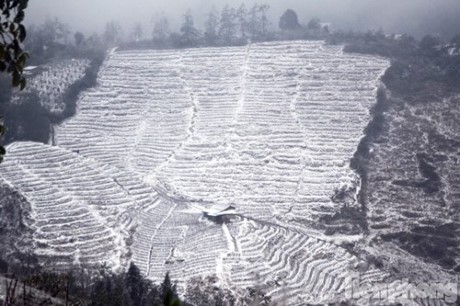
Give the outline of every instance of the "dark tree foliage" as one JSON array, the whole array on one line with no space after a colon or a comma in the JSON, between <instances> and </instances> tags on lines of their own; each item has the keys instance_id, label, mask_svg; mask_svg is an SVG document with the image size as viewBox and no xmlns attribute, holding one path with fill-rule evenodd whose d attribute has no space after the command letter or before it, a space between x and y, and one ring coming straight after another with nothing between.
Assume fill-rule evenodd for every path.
<instances>
[{"instance_id":1,"label":"dark tree foliage","mask_svg":"<svg viewBox=\"0 0 460 306\"><path fill-rule=\"evenodd\" d=\"M252 42L258 42L278 40L319 39L326 39L330 34L328 29L320 24L319 19L313 19L309 24L309 29L307 26L303 27L299 22L296 12L290 9L285 12L281 18L279 25L283 31L276 31L270 22L268 12L271 6L255 4L249 7L244 3L237 7L225 5L219 13L214 7L206 16L204 23L204 29L201 34L195 27L193 21L193 17L189 11L184 16L184 20L179 32L169 32L169 25L166 17L156 17L154 20L153 43L146 40L137 41L135 39L121 47L125 49L150 48L169 48L173 47L177 48L211 46L240 46Z\"/></svg>"},{"instance_id":2,"label":"dark tree foliage","mask_svg":"<svg viewBox=\"0 0 460 306\"><path fill-rule=\"evenodd\" d=\"M78 31L74 34L75 45L78 47L82 45L85 39L85 38L84 34Z\"/></svg>"},{"instance_id":3,"label":"dark tree foliage","mask_svg":"<svg viewBox=\"0 0 460 306\"><path fill-rule=\"evenodd\" d=\"M180 306L180 300L179 300L177 295L175 286L172 283L168 272L165 276L163 283L161 284L160 291L160 297L164 305L169 306Z\"/></svg>"},{"instance_id":4,"label":"dark tree foliage","mask_svg":"<svg viewBox=\"0 0 460 306\"><path fill-rule=\"evenodd\" d=\"M90 299L91 301L90 306L97 306L110 305L119 306L124 305L127 301L124 295L123 277L120 275L114 275L106 271L102 271L101 276L95 283L91 292Z\"/></svg>"},{"instance_id":5,"label":"dark tree foliage","mask_svg":"<svg viewBox=\"0 0 460 306\"><path fill-rule=\"evenodd\" d=\"M30 60L30 65L39 65L52 60L67 49L69 41L70 32L67 25L62 22L57 18L47 18L42 24L34 26L32 25L28 27L28 34L24 43L27 49L32 56Z\"/></svg>"},{"instance_id":6,"label":"dark tree foliage","mask_svg":"<svg viewBox=\"0 0 460 306\"><path fill-rule=\"evenodd\" d=\"M131 263L129 267L128 271L117 274L112 272L106 265L103 265L98 272L94 273L83 270L76 269L66 274L55 274L42 271L38 271L31 276L24 278L25 282L34 288L38 288L50 294L67 302L72 305L111 306L180 306L181 302L178 297L174 287L168 275L165 277L165 281L160 285L156 285L149 280L143 277L138 267Z\"/></svg>"},{"instance_id":7,"label":"dark tree foliage","mask_svg":"<svg viewBox=\"0 0 460 306\"><path fill-rule=\"evenodd\" d=\"M262 38L265 38L267 34L269 25L269 22L267 14L269 9L270 9L270 6L266 4L259 6L260 19L261 23L261 32Z\"/></svg>"},{"instance_id":8,"label":"dark tree foliage","mask_svg":"<svg viewBox=\"0 0 460 306\"><path fill-rule=\"evenodd\" d=\"M259 21L258 10L258 6L256 3L250 10L248 14L248 31L252 39L255 39L257 36L260 30L259 29Z\"/></svg>"},{"instance_id":9,"label":"dark tree foliage","mask_svg":"<svg viewBox=\"0 0 460 306\"><path fill-rule=\"evenodd\" d=\"M26 85L26 81L22 74L26 61L29 56L28 53L23 50L22 44L26 36L26 30L24 25L22 24L25 16L25 10L28 4L28 0L0 0L0 73L7 72L12 78L12 83L13 87L19 86L22 91ZM0 145L0 162L1 162L5 153L5 149ZM0 123L0 136L2 136L5 131L4 126Z\"/></svg>"},{"instance_id":10,"label":"dark tree foliage","mask_svg":"<svg viewBox=\"0 0 460 306\"><path fill-rule=\"evenodd\" d=\"M249 11L248 16L248 31L252 40L259 41L263 40L267 38L268 30L269 23L267 14L269 9L269 5L259 5L255 4Z\"/></svg>"},{"instance_id":11,"label":"dark tree foliage","mask_svg":"<svg viewBox=\"0 0 460 306\"><path fill-rule=\"evenodd\" d=\"M218 36L219 20L217 11L216 11L214 7L209 13L206 20L205 24L204 41L206 45L214 46L216 45L218 40Z\"/></svg>"},{"instance_id":12,"label":"dark tree foliage","mask_svg":"<svg viewBox=\"0 0 460 306\"><path fill-rule=\"evenodd\" d=\"M460 34L455 35L451 40L451 43L454 47L459 48L460 48Z\"/></svg>"},{"instance_id":13,"label":"dark tree foliage","mask_svg":"<svg viewBox=\"0 0 460 306\"><path fill-rule=\"evenodd\" d=\"M114 274L104 269L101 271L101 275L98 279L88 290L91 292L89 300L91 301L90 305L99 306L111 305L148 306L155 306L159 305L170 306L180 306L181 302L178 297L175 288L167 274L163 283L159 286L144 278L141 274L140 270L132 263L127 272L119 274ZM85 290L87 295L88 289Z\"/></svg>"},{"instance_id":14,"label":"dark tree foliage","mask_svg":"<svg viewBox=\"0 0 460 306\"><path fill-rule=\"evenodd\" d=\"M68 305L115 306L154 306L231 305L271 305L271 299L258 288L248 288L242 289L237 292L219 288L216 277L212 276L205 278L194 278L187 285L187 293L184 300L179 299L176 288L168 273L161 284L156 284L145 278L134 264L130 265L127 271L119 273L112 272L107 265L103 264L98 270L88 270L81 267L75 267L66 273L56 273L45 271L42 267L37 265L31 272L15 267L15 271L10 269L6 277L25 284L27 292L32 292L28 305L55 305L50 302L43 304L43 300L51 297ZM0 260L0 272L7 270L7 263ZM37 297L30 289L38 289L42 291ZM8 305L25 305L21 301ZM10 274L20 270L25 272Z\"/></svg>"},{"instance_id":15,"label":"dark tree foliage","mask_svg":"<svg viewBox=\"0 0 460 306\"><path fill-rule=\"evenodd\" d=\"M70 32L68 26L64 23L63 23L57 18L47 18L41 26L45 35L44 36L45 40L44 42L46 47L50 47L57 44L67 45Z\"/></svg>"},{"instance_id":16,"label":"dark tree foliage","mask_svg":"<svg viewBox=\"0 0 460 306\"><path fill-rule=\"evenodd\" d=\"M152 35L153 44L157 47L163 48L168 46L170 37L170 31L169 22L168 20L164 15L160 16L154 21L154 25Z\"/></svg>"},{"instance_id":17,"label":"dark tree foliage","mask_svg":"<svg viewBox=\"0 0 460 306\"><path fill-rule=\"evenodd\" d=\"M4 107L1 105L3 105L9 102L12 93L12 89L9 76L5 74L0 74L0 107ZM1 115L1 111L0 109L0 113Z\"/></svg>"},{"instance_id":18,"label":"dark tree foliage","mask_svg":"<svg viewBox=\"0 0 460 306\"><path fill-rule=\"evenodd\" d=\"M321 26L320 19L316 18L312 18L307 25L307 28L312 31L319 31L321 30Z\"/></svg>"},{"instance_id":19,"label":"dark tree foliage","mask_svg":"<svg viewBox=\"0 0 460 306\"><path fill-rule=\"evenodd\" d=\"M133 42L137 42L141 40L143 35L143 31L142 24L138 22L138 23L135 24L131 31L131 35L132 39Z\"/></svg>"},{"instance_id":20,"label":"dark tree foliage","mask_svg":"<svg viewBox=\"0 0 460 306\"><path fill-rule=\"evenodd\" d=\"M144 302L144 293L148 290L147 286L143 283L143 279L138 268L133 264L131 264L125 276L125 283L128 284L127 290L131 300L136 305L142 305Z\"/></svg>"},{"instance_id":21,"label":"dark tree foliage","mask_svg":"<svg viewBox=\"0 0 460 306\"><path fill-rule=\"evenodd\" d=\"M25 39L26 35L26 31L25 27L22 23L25 15L24 10L27 8L28 0L0 0L0 8L1 12L0 19L0 72L8 72L12 77L13 87L20 86L22 90L25 86L26 82L22 74L28 55L22 48L22 43Z\"/></svg>"},{"instance_id":22,"label":"dark tree foliage","mask_svg":"<svg viewBox=\"0 0 460 306\"><path fill-rule=\"evenodd\" d=\"M234 43L236 39L237 29L236 17L236 13L235 9L230 7L231 6L226 5L223 9L221 13L219 33L220 40L222 45L228 45Z\"/></svg>"},{"instance_id":23,"label":"dark tree foliage","mask_svg":"<svg viewBox=\"0 0 460 306\"><path fill-rule=\"evenodd\" d=\"M199 44L200 34L199 30L195 28L194 24L194 20L190 10L185 13L183 17L184 19L183 23L180 29L181 36L180 39L180 46L183 47L188 47L195 46Z\"/></svg>"},{"instance_id":24,"label":"dark tree foliage","mask_svg":"<svg viewBox=\"0 0 460 306\"><path fill-rule=\"evenodd\" d=\"M241 39L244 40L247 38L248 34L248 22L247 18L248 16L248 12L244 3L240 5L240 6L236 12L236 16L239 28L239 34Z\"/></svg>"},{"instance_id":25,"label":"dark tree foliage","mask_svg":"<svg viewBox=\"0 0 460 306\"><path fill-rule=\"evenodd\" d=\"M441 46L441 40L437 37L431 35L427 35L423 37L419 45L421 49L421 51L429 55L432 54L436 53L437 49L436 49L440 44Z\"/></svg>"},{"instance_id":26,"label":"dark tree foliage","mask_svg":"<svg viewBox=\"0 0 460 306\"><path fill-rule=\"evenodd\" d=\"M299 23L297 14L294 10L290 9L287 9L280 18L279 23L279 27L281 30L288 31L296 30L300 28L301 27Z\"/></svg>"},{"instance_id":27,"label":"dark tree foliage","mask_svg":"<svg viewBox=\"0 0 460 306\"><path fill-rule=\"evenodd\" d=\"M111 22L106 23L105 28L104 34L103 34L105 42L109 45L117 44L120 42L121 36L121 27L118 22L112 20Z\"/></svg>"}]
</instances>

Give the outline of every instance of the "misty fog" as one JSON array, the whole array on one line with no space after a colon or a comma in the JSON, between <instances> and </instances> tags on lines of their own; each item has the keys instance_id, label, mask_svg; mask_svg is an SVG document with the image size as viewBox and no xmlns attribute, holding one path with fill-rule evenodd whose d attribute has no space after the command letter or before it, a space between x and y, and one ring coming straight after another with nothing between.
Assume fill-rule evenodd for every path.
<instances>
[{"instance_id":1,"label":"misty fog","mask_svg":"<svg viewBox=\"0 0 460 306\"><path fill-rule=\"evenodd\" d=\"M387 33L406 33L419 37L425 34L433 34L449 39L460 26L460 1L456 0L388 0L384 1L364 0L296 0L243 1L213 0L132 0L128 1L114 0L100 0L96 1L84 0L75 1L71 0L41 0L30 2L27 12L27 20L29 24L39 24L48 17L58 17L61 21L70 25L72 31L82 31L86 33L102 32L106 22L116 20L126 29L130 28L137 22L142 23L147 36L154 17L163 14L169 19L173 30L177 29L182 19L182 15L186 10L190 9L195 19L196 26L201 27L208 12L214 7L219 10L226 4L236 7L243 3L248 7L256 3L270 5L270 15L272 26L276 28L278 19L285 9L290 8L296 10L302 23L307 23L312 17L317 17L324 22L332 23L332 29L353 30L382 30Z\"/></svg>"}]
</instances>

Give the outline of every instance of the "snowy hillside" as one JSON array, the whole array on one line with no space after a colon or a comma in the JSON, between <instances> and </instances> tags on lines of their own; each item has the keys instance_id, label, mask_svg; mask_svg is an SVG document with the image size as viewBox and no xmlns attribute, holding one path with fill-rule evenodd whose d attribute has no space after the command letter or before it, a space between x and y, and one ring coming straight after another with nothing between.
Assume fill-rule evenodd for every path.
<instances>
[{"instance_id":1,"label":"snowy hillside","mask_svg":"<svg viewBox=\"0 0 460 306\"><path fill-rule=\"evenodd\" d=\"M36 91L43 107L48 111L55 114L62 113L65 107L65 103L63 97L65 91L71 85L84 76L86 68L90 65L90 61L86 59L74 59L70 60L61 60L39 68L42 72L28 79L26 89L13 97L13 103L14 103L21 99L21 96L32 91Z\"/></svg>"},{"instance_id":2,"label":"snowy hillside","mask_svg":"<svg viewBox=\"0 0 460 306\"><path fill-rule=\"evenodd\" d=\"M240 47L153 51L125 51L112 53L99 74L98 86L81 95L76 115L55 129L55 147L30 143L15 143L8 147L8 158L0 167L1 177L24 195L31 205L37 252L44 261L54 258L61 268L78 263L92 265L106 261L117 268L132 259L149 278L160 281L168 270L183 290L188 279L198 276L217 275L221 286L229 288L259 286L276 300L288 300L290 305L340 301L351 283L346 279L360 271L362 283L372 283L390 277L387 272L370 266L362 270L363 259L342 247L339 242L363 238L359 235L327 237L319 225L320 218L338 213L342 206L331 199L336 189L346 186L359 190L360 180L349 164L370 119L369 111L375 102L379 79L390 63L385 59L361 55L344 54L339 46L327 46L320 42L275 42ZM214 208L233 206L236 212L230 223L219 224L205 217L204 212Z\"/></svg>"},{"instance_id":3,"label":"snowy hillside","mask_svg":"<svg viewBox=\"0 0 460 306\"><path fill-rule=\"evenodd\" d=\"M266 220L275 218L282 222L303 224L337 208L330 200L333 190L344 184L356 184L358 179L348 166L369 119L369 110L375 101L378 78L389 65L388 61L370 57L343 54L339 47L325 46L318 42L262 44L238 48L206 49L193 49L185 51L152 51L115 53L104 68L99 87L88 93L80 100L78 114L57 129L56 144L81 154L139 174L153 185L168 185L182 196L198 201L214 204L235 204L241 213Z\"/></svg>"}]
</instances>

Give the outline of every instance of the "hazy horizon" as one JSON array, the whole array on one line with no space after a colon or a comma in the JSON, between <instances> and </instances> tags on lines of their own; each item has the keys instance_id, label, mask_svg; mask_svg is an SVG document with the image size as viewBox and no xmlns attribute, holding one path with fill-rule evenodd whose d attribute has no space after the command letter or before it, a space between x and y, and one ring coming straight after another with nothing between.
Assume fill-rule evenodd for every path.
<instances>
[{"instance_id":1,"label":"hazy horizon","mask_svg":"<svg viewBox=\"0 0 460 306\"><path fill-rule=\"evenodd\" d=\"M439 1L425 0L410 0L404 1L390 0L379 2L367 0L286 0L252 1L196 0L157 0L153 1L145 0L133 0L129 1L107 0L92 1L86 0L75 1L67 0L42 0L30 2L26 14L27 24L40 24L48 17L55 17L71 26L71 32L82 31L86 33L101 32L104 28L105 23L112 20L118 21L127 33L135 23L139 22L143 25L145 36L150 36L153 16L162 13L168 17L173 31L178 29L184 12L190 8L195 19L195 23L198 28L202 28L206 16L213 6L219 10L226 4L236 7L243 3L249 8L255 3L270 5L269 17L273 27L277 27L278 19L287 8L293 9L298 13L300 22L305 23L313 17L318 17L324 22L331 22L334 29L353 30L376 30L381 29L388 33L406 33L420 37L424 34L433 34L448 38L455 34L460 29L460 0L443 0Z\"/></svg>"}]
</instances>

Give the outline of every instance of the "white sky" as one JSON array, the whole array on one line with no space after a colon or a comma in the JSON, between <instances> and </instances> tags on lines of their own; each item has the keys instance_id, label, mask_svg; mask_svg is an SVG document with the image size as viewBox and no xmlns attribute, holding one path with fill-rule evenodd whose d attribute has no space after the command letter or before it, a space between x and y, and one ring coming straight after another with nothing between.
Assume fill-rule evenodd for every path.
<instances>
[{"instance_id":1,"label":"white sky","mask_svg":"<svg viewBox=\"0 0 460 306\"><path fill-rule=\"evenodd\" d=\"M129 30L135 22L141 22L144 26L144 33L150 33L151 19L157 12L165 12L174 28L180 23L182 14L190 8L194 16L197 27L201 27L206 14L214 6L219 9L227 3L237 8L243 1L248 8L256 2L271 5L270 14L275 27L280 16L288 7L296 10L301 22L306 22L313 17L318 17L325 22L332 22L335 28L350 29L377 29L381 27L387 32L408 32L414 34L418 31L436 33L442 23L449 25L460 32L460 0L268 0L264 1L200 0L29 0L29 7L26 12L26 19L28 23L40 23L47 17L58 17L61 21L70 24L72 31L80 30L88 33L101 31L108 20L118 20L124 28Z\"/></svg>"}]
</instances>

